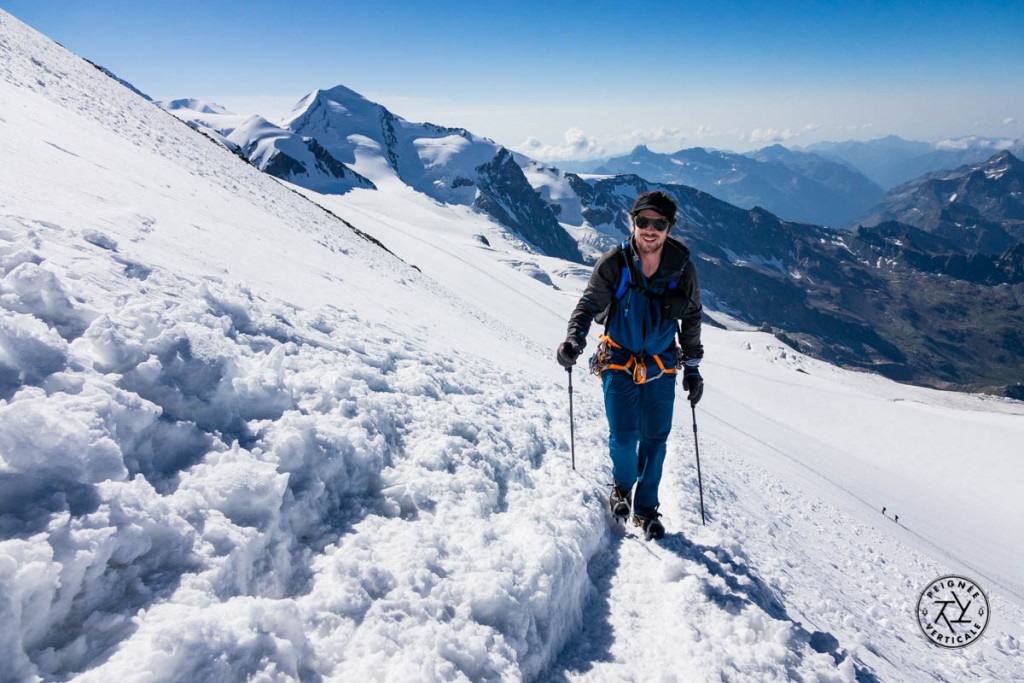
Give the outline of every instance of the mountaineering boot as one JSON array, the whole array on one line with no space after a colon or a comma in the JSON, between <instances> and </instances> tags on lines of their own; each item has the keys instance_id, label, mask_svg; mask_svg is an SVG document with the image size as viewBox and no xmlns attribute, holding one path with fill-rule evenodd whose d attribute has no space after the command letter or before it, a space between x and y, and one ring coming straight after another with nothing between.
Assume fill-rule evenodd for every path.
<instances>
[{"instance_id":1,"label":"mountaineering boot","mask_svg":"<svg viewBox=\"0 0 1024 683\"><path fill-rule=\"evenodd\" d=\"M663 538L665 533L665 529L663 525L659 520L660 514L655 512L648 515L633 514L633 521L636 526L642 529L647 540L655 540Z\"/></svg>"},{"instance_id":2,"label":"mountaineering boot","mask_svg":"<svg viewBox=\"0 0 1024 683\"><path fill-rule=\"evenodd\" d=\"M629 517L631 501L631 492L623 493L617 486L613 486L610 494L609 503L612 514L616 520L624 522Z\"/></svg>"}]
</instances>

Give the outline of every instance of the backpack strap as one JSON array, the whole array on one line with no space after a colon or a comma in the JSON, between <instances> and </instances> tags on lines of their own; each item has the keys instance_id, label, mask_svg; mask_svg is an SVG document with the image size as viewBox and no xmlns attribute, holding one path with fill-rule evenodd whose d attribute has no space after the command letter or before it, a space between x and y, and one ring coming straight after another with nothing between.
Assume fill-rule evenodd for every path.
<instances>
[{"instance_id":1,"label":"backpack strap","mask_svg":"<svg viewBox=\"0 0 1024 683\"><path fill-rule=\"evenodd\" d=\"M621 273L618 287L615 293L615 300L621 300L631 286L651 294L650 290L632 282L632 268L630 265L630 257L629 253L630 247L629 239L628 238L620 244L622 258ZM665 293L677 290L681 276L668 282L666 288ZM664 294L654 294L659 298Z\"/></svg>"},{"instance_id":2,"label":"backpack strap","mask_svg":"<svg viewBox=\"0 0 1024 683\"><path fill-rule=\"evenodd\" d=\"M615 299L620 300L626 294L631 282L631 269L629 266L629 257L628 253L629 245L629 240L628 238L621 243L621 253L623 257L622 267L618 289L615 294Z\"/></svg>"}]
</instances>

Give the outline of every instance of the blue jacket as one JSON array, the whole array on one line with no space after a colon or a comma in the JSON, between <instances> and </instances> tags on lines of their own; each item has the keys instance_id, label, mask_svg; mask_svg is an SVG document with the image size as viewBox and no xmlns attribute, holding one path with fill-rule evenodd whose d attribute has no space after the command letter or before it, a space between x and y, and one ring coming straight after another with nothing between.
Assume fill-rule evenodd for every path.
<instances>
[{"instance_id":1,"label":"blue jacket","mask_svg":"<svg viewBox=\"0 0 1024 683\"><path fill-rule=\"evenodd\" d=\"M644 277L639 258L630 239L602 255L595 266L587 286L569 320L568 334L582 340L588 333L592 320L605 325L607 335L624 350L613 352L613 357L635 355L639 357L659 355L667 367L675 366L676 359L674 342L678 342L684 361L699 361L703 356L700 334L702 311L698 278L687 247L670 236L664 245L658 270L649 278ZM620 289L625 267L629 272L629 286Z\"/></svg>"}]
</instances>

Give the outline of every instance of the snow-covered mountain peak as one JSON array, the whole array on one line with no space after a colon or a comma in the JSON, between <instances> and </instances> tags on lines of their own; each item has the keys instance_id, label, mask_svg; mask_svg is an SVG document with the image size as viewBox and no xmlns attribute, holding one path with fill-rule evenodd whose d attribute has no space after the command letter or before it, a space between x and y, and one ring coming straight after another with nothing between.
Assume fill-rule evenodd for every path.
<instances>
[{"instance_id":1,"label":"snow-covered mountain peak","mask_svg":"<svg viewBox=\"0 0 1024 683\"><path fill-rule=\"evenodd\" d=\"M313 92L316 96L343 106L349 105L357 108L362 107L382 107L379 104L368 99L360 93L342 84L339 84L329 88L317 89Z\"/></svg>"},{"instance_id":2,"label":"snow-covered mountain peak","mask_svg":"<svg viewBox=\"0 0 1024 683\"><path fill-rule=\"evenodd\" d=\"M316 142L298 135L273 123L259 115L244 116L232 114L222 107L193 99L182 99L161 105L164 109L227 148L245 157L259 169L280 178L326 194L341 194L356 188L374 188L373 183L333 157Z\"/></svg>"},{"instance_id":3,"label":"snow-covered mountain peak","mask_svg":"<svg viewBox=\"0 0 1024 683\"><path fill-rule=\"evenodd\" d=\"M493 158L500 146L488 139L475 136L465 129L429 123L410 122L378 103L369 100L362 95L342 84L332 88L315 90L302 98L282 122L283 126L298 133L312 134L323 142L330 137L329 130L339 139L335 144L342 148L346 144L340 140L356 135L364 135L383 142L392 147L404 142L424 140L426 145L432 145L429 141L452 136L463 137L468 144L458 143L465 151L470 144L486 148L475 155L478 161Z\"/></svg>"},{"instance_id":4,"label":"snow-covered mountain peak","mask_svg":"<svg viewBox=\"0 0 1024 683\"><path fill-rule=\"evenodd\" d=\"M1024 166L1024 161L1023 161L1008 150L1000 152L987 161L987 165L998 165L1019 169Z\"/></svg>"},{"instance_id":5,"label":"snow-covered mountain peak","mask_svg":"<svg viewBox=\"0 0 1024 683\"><path fill-rule=\"evenodd\" d=\"M236 135L241 139L260 138L266 136L277 136L286 135L288 132L260 115L252 115L243 119L236 128L232 131L232 135Z\"/></svg>"},{"instance_id":6,"label":"snow-covered mountain peak","mask_svg":"<svg viewBox=\"0 0 1024 683\"><path fill-rule=\"evenodd\" d=\"M170 101L157 101L156 104L170 111L185 109L199 113L225 115L233 115L233 112L220 105L213 103L209 103L193 98L184 98Z\"/></svg>"},{"instance_id":7,"label":"snow-covered mountain peak","mask_svg":"<svg viewBox=\"0 0 1024 683\"><path fill-rule=\"evenodd\" d=\"M316 89L299 100L288 115L282 120L281 126L297 132L312 129L322 126L327 129L330 125L341 126L343 132L353 134L365 134L375 132L379 129L379 122L382 117L398 118L386 110L383 106L368 100L358 93L342 85L327 89Z\"/></svg>"},{"instance_id":8,"label":"snow-covered mountain peak","mask_svg":"<svg viewBox=\"0 0 1024 683\"><path fill-rule=\"evenodd\" d=\"M537 197L512 154L500 145L463 129L408 121L343 85L326 90L316 90L302 99L284 122L285 127L296 134L315 141L332 156L372 181L377 187L395 189L405 185L443 203L472 207L489 215L499 223L547 254L578 260L582 258L575 242L558 223L550 207Z\"/></svg>"}]
</instances>

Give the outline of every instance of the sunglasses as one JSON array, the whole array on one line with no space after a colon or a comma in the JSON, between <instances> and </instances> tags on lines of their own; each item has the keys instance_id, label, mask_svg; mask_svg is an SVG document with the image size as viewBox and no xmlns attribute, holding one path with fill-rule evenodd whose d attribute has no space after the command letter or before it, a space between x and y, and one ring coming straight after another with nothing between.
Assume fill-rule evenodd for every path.
<instances>
[{"instance_id":1,"label":"sunglasses","mask_svg":"<svg viewBox=\"0 0 1024 683\"><path fill-rule=\"evenodd\" d=\"M669 220L664 218L653 219L642 216L636 216L633 221L637 229L644 229L651 227L660 232L664 232L669 228L671 224Z\"/></svg>"}]
</instances>

